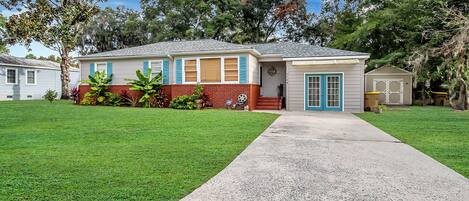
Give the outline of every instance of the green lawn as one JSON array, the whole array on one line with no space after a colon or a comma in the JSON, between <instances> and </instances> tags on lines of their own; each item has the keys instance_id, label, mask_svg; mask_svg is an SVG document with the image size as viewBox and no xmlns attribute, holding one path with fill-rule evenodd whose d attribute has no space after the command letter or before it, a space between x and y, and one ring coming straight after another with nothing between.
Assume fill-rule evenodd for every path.
<instances>
[{"instance_id":1,"label":"green lawn","mask_svg":"<svg viewBox=\"0 0 469 201\"><path fill-rule=\"evenodd\" d=\"M184 111L180 110L108 107L77 106L66 102L22 101L24 102L0 102L0 200L177 200L188 194L224 168L254 139L278 117L272 114L241 112L222 110Z\"/></svg>"},{"instance_id":2,"label":"green lawn","mask_svg":"<svg viewBox=\"0 0 469 201\"><path fill-rule=\"evenodd\" d=\"M469 112L458 112L446 107L420 107L416 106L407 111L403 110L393 110L378 114L367 112L356 115L397 138L421 151L451 168L468 178L469 178Z\"/></svg>"}]
</instances>

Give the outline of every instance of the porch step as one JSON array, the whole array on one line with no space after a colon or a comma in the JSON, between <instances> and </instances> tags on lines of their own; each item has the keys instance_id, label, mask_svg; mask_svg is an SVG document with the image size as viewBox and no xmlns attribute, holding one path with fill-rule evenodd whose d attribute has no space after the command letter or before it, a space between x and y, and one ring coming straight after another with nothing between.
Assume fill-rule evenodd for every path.
<instances>
[{"instance_id":1,"label":"porch step","mask_svg":"<svg viewBox=\"0 0 469 201\"><path fill-rule=\"evenodd\" d=\"M276 97L259 97L257 101L256 108L254 109L263 110L279 110L281 106L281 99L280 99Z\"/></svg>"}]
</instances>

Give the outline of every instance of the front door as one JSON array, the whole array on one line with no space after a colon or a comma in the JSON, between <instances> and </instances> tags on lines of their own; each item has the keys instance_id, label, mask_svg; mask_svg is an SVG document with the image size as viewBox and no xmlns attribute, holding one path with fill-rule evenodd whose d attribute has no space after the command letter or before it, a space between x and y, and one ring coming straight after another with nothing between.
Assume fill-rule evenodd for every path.
<instances>
[{"instance_id":1,"label":"front door","mask_svg":"<svg viewBox=\"0 0 469 201\"><path fill-rule=\"evenodd\" d=\"M342 111L343 106L342 95L343 97L342 80L342 74L305 74L305 110L317 110L338 111Z\"/></svg>"}]
</instances>

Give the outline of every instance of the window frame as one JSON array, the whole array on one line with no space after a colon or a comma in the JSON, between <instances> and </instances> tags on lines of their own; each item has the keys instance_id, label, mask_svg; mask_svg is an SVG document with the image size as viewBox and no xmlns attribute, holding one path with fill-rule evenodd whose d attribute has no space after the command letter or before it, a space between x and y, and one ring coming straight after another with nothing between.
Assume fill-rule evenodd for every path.
<instances>
[{"instance_id":1,"label":"window frame","mask_svg":"<svg viewBox=\"0 0 469 201\"><path fill-rule=\"evenodd\" d=\"M159 59L161 60L149 60L148 63L148 69L151 69L153 74L152 64L153 62L157 63L155 62L160 62L161 64L161 71L160 71L162 74L163 70L163 60Z\"/></svg>"},{"instance_id":2,"label":"window frame","mask_svg":"<svg viewBox=\"0 0 469 201\"><path fill-rule=\"evenodd\" d=\"M18 69L16 68L5 68L5 84L8 85L17 85L18 83L19 78L18 75ZM15 72L15 82L13 83L9 83L8 80L8 70L14 70Z\"/></svg>"},{"instance_id":3,"label":"window frame","mask_svg":"<svg viewBox=\"0 0 469 201\"><path fill-rule=\"evenodd\" d=\"M104 71L106 75L108 74L107 69L107 67L108 63L106 62L96 62L94 63L95 67L95 70L94 68L95 72L96 72L100 71L98 69L98 65L103 64L105 65Z\"/></svg>"},{"instance_id":4,"label":"window frame","mask_svg":"<svg viewBox=\"0 0 469 201\"><path fill-rule=\"evenodd\" d=\"M25 79L26 77L25 81L26 79L25 85L37 85L37 70L33 70L29 69L31 70L26 70ZM28 73L30 72L34 72L34 83L29 83L28 80Z\"/></svg>"},{"instance_id":5,"label":"window frame","mask_svg":"<svg viewBox=\"0 0 469 201\"><path fill-rule=\"evenodd\" d=\"M240 62L240 58L239 54L234 56L216 56L196 57L187 57L181 58L182 64L182 84L198 84L196 83L205 84L239 84L240 77L239 74ZM200 69L200 60L202 59L220 59L220 68L221 72L220 75L221 77L220 82L209 82L203 83L201 82ZM225 58L228 59L232 58L236 58L237 60L238 81L225 81L225 66L224 64ZM185 61L188 60L196 60L197 80L196 82L186 82L185 77Z\"/></svg>"}]
</instances>

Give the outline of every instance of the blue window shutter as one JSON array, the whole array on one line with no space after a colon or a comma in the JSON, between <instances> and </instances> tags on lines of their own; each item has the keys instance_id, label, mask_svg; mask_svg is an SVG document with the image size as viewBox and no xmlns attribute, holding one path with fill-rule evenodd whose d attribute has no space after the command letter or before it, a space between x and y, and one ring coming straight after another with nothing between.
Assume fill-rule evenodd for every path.
<instances>
[{"instance_id":1,"label":"blue window shutter","mask_svg":"<svg viewBox=\"0 0 469 201\"><path fill-rule=\"evenodd\" d=\"M176 84L182 84L182 61L181 59L177 59L176 62Z\"/></svg>"},{"instance_id":2,"label":"blue window shutter","mask_svg":"<svg viewBox=\"0 0 469 201\"><path fill-rule=\"evenodd\" d=\"M95 67L94 63L90 63L89 70L89 74L90 76L94 76L95 72Z\"/></svg>"},{"instance_id":3,"label":"blue window shutter","mask_svg":"<svg viewBox=\"0 0 469 201\"><path fill-rule=\"evenodd\" d=\"M149 66L149 61L147 60L144 61L143 69L143 73L146 77L147 73Z\"/></svg>"},{"instance_id":4,"label":"blue window shutter","mask_svg":"<svg viewBox=\"0 0 469 201\"><path fill-rule=\"evenodd\" d=\"M107 62L107 69L106 70L108 78L109 77L111 77L113 73L113 67L111 62ZM111 82L112 84L112 79Z\"/></svg>"},{"instance_id":5,"label":"blue window shutter","mask_svg":"<svg viewBox=\"0 0 469 201\"><path fill-rule=\"evenodd\" d=\"M248 60L246 56L240 56L239 59L239 80L240 84L246 84L248 82L247 79L248 63L247 59Z\"/></svg>"},{"instance_id":6,"label":"blue window shutter","mask_svg":"<svg viewBox=\"0 0 469 201\"><path fill-rule=\"evenodd\" d=\"M168 59L164 59L163 62L163 71L162 69L163 73L162 71L163 79L163 84L169 84L169 63Z\"/></svg>"}]
</instances>

